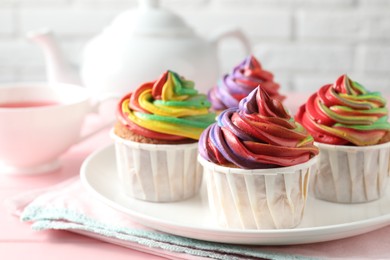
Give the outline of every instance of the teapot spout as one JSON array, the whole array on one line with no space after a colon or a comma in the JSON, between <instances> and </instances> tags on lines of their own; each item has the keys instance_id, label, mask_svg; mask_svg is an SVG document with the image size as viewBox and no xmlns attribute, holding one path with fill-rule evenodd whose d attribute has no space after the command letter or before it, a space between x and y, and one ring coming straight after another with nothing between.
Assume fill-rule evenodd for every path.
<instances>
[{"instance_id":1,"label":"teapot spout","mask_svg":"<svg viewBox=\"0 0 390 260\"><path fill-rule=\"evenodd\" d=\"M43 52L45 60L47 79L48 82L58 82L74 84L81 85L81 81L76 72L72 69L70 65L66 60L54 36L52 31L49 29L39 29L28 32L27 38L39 46Z\"/></svg>"}]
</instances>

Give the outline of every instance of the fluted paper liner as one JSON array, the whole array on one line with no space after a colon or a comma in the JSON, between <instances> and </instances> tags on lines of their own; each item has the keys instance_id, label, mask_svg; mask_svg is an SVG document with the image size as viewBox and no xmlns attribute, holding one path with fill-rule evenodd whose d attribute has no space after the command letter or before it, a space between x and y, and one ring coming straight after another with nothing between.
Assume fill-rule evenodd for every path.
<instances>
[{"instance_id":1,"label":"fluted paper liner","mask_svg":"<svg viewBox=\"0 0 390 260\"><path fill-rule=\"evenodd\" d=\"M230 168L217 165L206 160L199 155L198 159L204 168L204 176L206 181L210 210L219 225L222 227L242 229L273 229L292 228L297 226L301 221L306 203L310 171L311 167L315 162L316 158L312 158L310 161L296 166L267 169L248 170L236 168Z\"/></svg>"},{"instance_id":2,"label":"fluted paper liner","mask_svg":"<svg viewBox=\"0 0 390 260\"><path fill-rule=\"evenodd\" d=\"M347 203L357 203L366 202L378 199L385 194L388 179L390 148L390 142L384 144L358 147L359 146L345 146L316 143L320 150L319 157L317 163L317 169L313 175L313 192L316 198L332 202Z\"/></svg>"},{"instance_id":3,"label":"fluted paper liner","mask_svg":"<svg viewBox=\"0 0 390 260\"><path fill-rule=\"evenodd\" d=\"M157 144L148 144L129 141L121 138L111 132L111 135L115 141L115 145L117 169L122 186L126 194L133 198L154 202L170 202L182 200L192 197L199 192L202 178L202 167L197 161L198 147L197 143L173 145Z\"/></svg>"}]
</instances>

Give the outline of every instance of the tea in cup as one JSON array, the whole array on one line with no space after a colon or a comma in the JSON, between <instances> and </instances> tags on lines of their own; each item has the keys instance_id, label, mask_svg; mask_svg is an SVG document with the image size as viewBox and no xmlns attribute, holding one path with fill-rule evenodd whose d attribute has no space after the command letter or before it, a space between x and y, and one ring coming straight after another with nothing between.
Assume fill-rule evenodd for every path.
<instances>
[{"instance_id":1,"label":"tea in cup","mask_svg":"<svg viewBox=\"0 0 390 260\"><path fill-rule=\"evenodd\" d=\"M25 174L32 174L52 172L59 168L58 157L74 144L85 138L80 133L87 114L95 112L103 101L93 103L88 89L76 85L57 83L35 83L10 83L0 85L0 173ZM94 133L102 129L97 129L87 135Z\"/></svg>"}]
</instances>

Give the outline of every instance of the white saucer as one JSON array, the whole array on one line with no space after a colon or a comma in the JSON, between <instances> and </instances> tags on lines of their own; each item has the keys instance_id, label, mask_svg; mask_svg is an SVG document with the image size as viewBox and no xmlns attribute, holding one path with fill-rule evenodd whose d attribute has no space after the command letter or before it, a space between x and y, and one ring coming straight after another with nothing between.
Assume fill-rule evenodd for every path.
<instances>
[{"instance_id":1,"label":"white saucer","mask_svg":"<svg viewBox=\"0 0 390 260\"><path fill-rule=\"evenodd\" d=\"M260 245L280 245L314 243L339 239L361 234L383 227L390 224L390 187L388 187L386 195L379 200L363 204L357 204L351 205L326 202L310 197L308 199L304 217L301 224L297 228L276 230L248 230L226 229L218 227L213 221L209 212L206 192L204 187L199 195L186 201L171 203L153 203L132 199L126 196L121 188L116 171L114 146L111 145L90 155L84 162L81 169L81 178L84 186L100 200L114 208L127 214L132 219L146 226L172 234L191 238L217 242Z\"/></svg>"},{"instance_id":2,"label":"white saucer","mask_svg":"<svg viewBox=\"0 0 390 260\"><path fill-rule=\"evenodd\" d=\"M11 166L6 164L1 161L0 162L0 174L9 175L38 175L52 173L60 169L61 167L61 163L57 160L55 160L44 164L30 167L21 167Z\"/></svg>"}]
</instances>

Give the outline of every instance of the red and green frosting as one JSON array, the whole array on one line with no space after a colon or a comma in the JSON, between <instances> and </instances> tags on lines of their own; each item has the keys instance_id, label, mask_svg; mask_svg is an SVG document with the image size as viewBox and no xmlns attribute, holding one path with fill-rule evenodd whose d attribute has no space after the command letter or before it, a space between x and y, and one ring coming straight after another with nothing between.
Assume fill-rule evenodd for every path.
<instances>
[{"instance_id":1,"label":"red and green frosting","mask_svg":"<svg viewBox=\"0 0 390 260\"><path fill-rule=\"evenodd\" d=\"M388 121L388 111L385 98L378 92L370 92L357 82L353 81L346 75L342 75L332 84L328 84L322 87L316 93L312 94L306 103L301 106L295 118L299 122L308 130L317 142L328 144L341 145L349 145L362 146L378 144L383 137L390 131L390 125Z\"/></svg>"}]
</instances>

